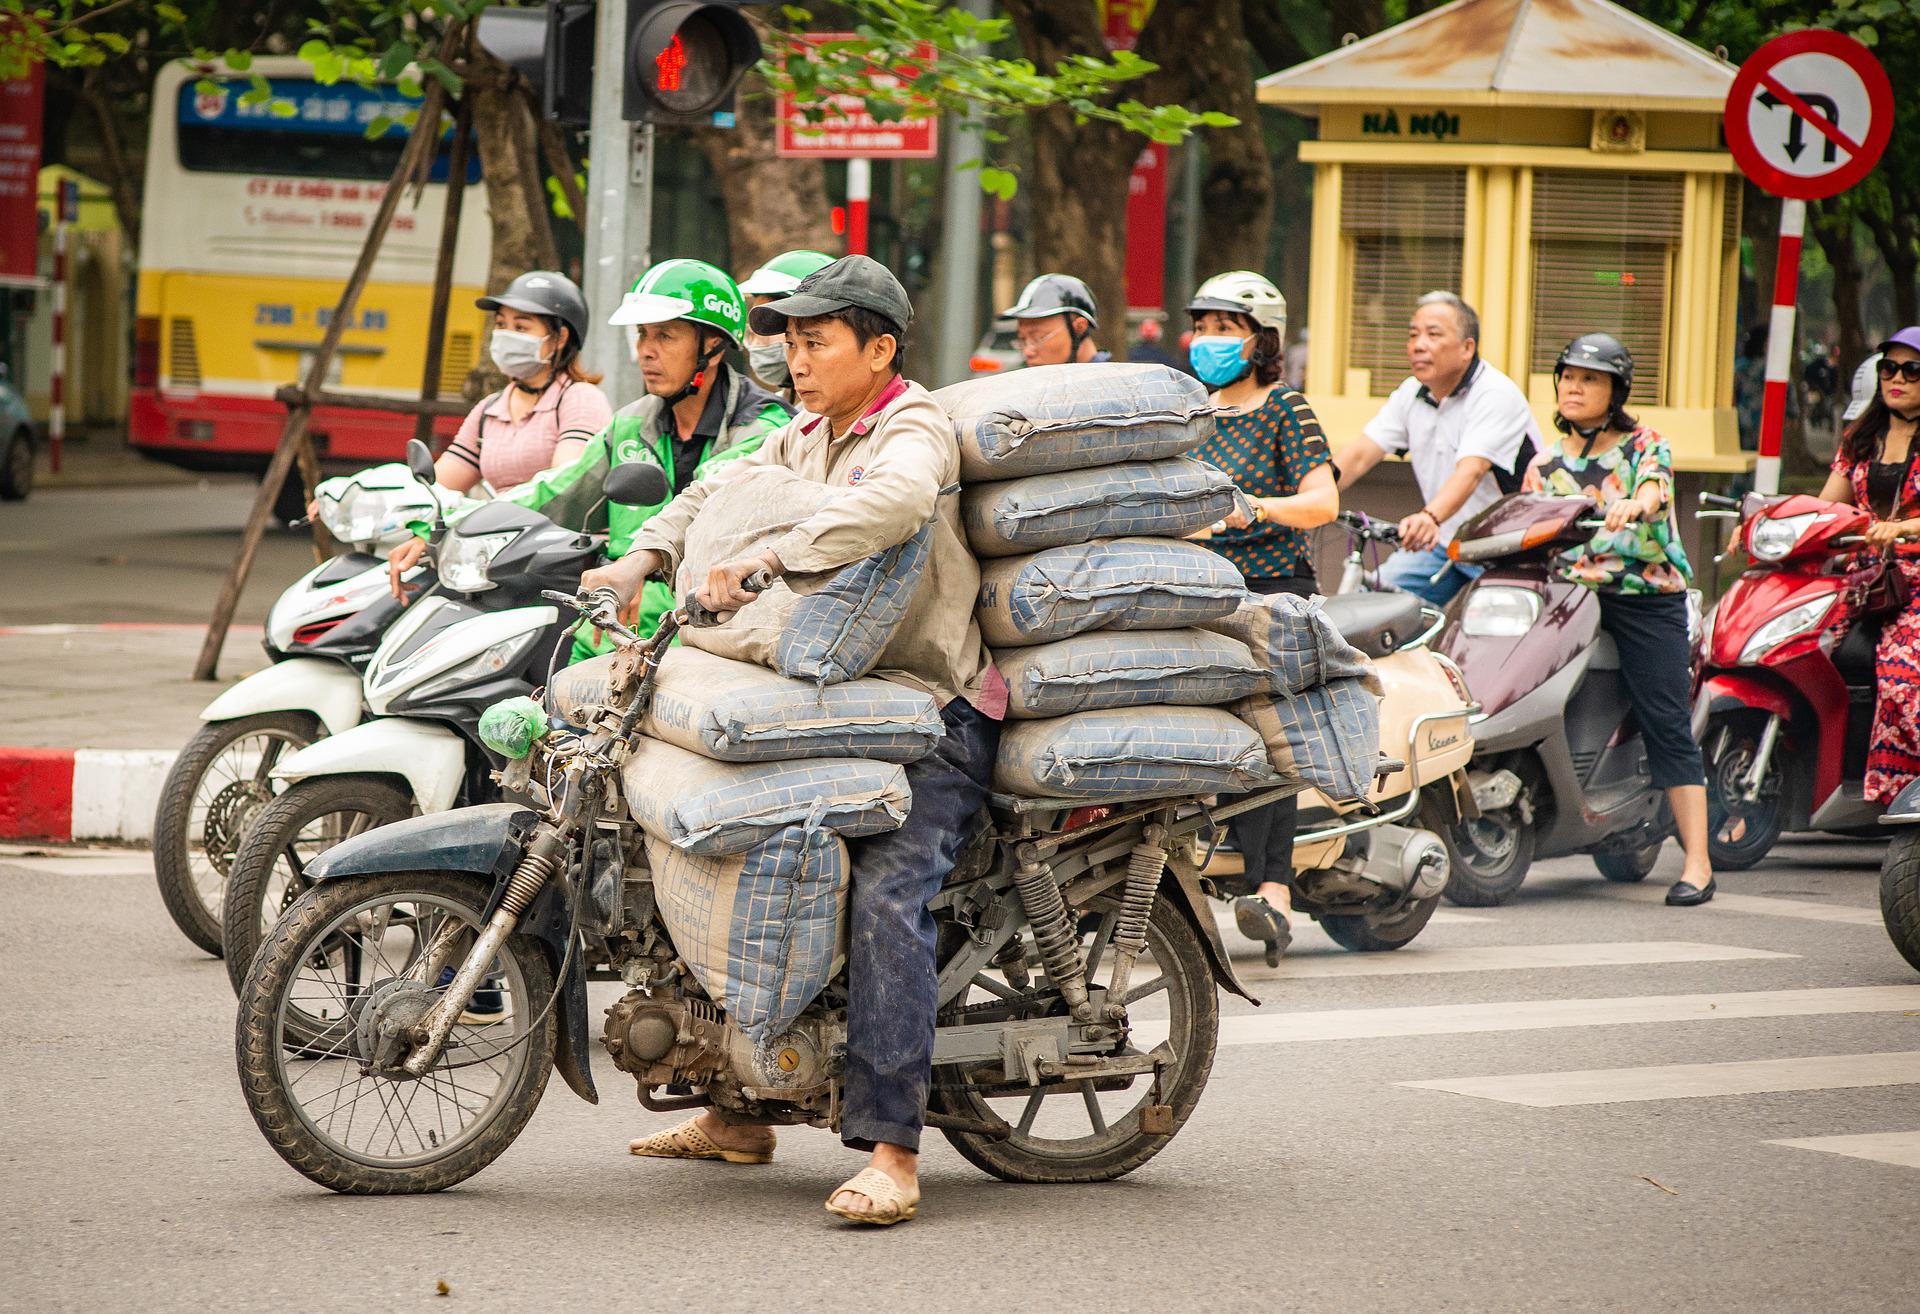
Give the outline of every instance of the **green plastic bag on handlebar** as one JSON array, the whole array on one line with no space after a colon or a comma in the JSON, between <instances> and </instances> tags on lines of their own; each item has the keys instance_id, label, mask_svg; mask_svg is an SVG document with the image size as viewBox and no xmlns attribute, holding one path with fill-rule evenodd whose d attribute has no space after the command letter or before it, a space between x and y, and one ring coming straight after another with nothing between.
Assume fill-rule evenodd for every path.
<instances>
[{"instance_id":1,"label":"green plastic bag on handlebar","mask_svg":"<svg viewBox=\"0 0 1920 1314\"><path fill-rule=\"evenodd\" d=\"M549 731L548 715L540 704L527 696L518 696L493 704L484 712L479 725L480 738L487 747L512 760L522 759L530 753L535 742Z\"/></svg>"}]
</instances>

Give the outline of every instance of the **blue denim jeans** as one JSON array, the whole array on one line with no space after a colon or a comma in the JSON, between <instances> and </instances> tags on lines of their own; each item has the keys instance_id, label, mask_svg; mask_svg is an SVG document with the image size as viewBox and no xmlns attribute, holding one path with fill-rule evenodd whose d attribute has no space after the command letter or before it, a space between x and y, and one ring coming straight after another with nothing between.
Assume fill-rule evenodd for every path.
<instances>
[{"instance_id":1,"label":"blue denim jeans","mask_svg":"<svg viewBox=\"0 0 1920 1314\"><path fill-rule=\"evenodd\" d=\"M1443 607L1468 583L1482 573L1484 568L1450 562L1444 549L1436 547L1420 551L1400 549L1389 556L1379 567L1380 585L1417 595L1437 607Z\"/></svg>"},{"instance_id":2,"label":"blue denim jeans","mask_svg":"<svg viewBox=\"0 0 1920 1314\"><path fill-rule=\"evenodd\" d=\"M852 881L849 941L848 1059L840 1132L846 1145L869 1150L879 1141L918 1151L929 1085L937 1002L936 931L929 905L960 856L987 796L1001 726L958 697L941 710L946 733L932 754L905 768L913 802L902 828L851 843Z\"/></svg>"}]
</instances>

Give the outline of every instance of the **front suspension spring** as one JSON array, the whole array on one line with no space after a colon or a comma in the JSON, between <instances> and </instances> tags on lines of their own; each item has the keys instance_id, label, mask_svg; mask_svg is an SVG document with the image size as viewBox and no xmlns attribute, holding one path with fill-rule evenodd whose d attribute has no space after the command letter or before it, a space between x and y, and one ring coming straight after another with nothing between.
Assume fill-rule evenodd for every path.
<instances>
[{"instance_id":1,"label":"front suspension spring","mask_svg":"<svg viewBox=\"0 0 1920 1314\"><path fill-rule=\"evenodd\" d=\"M500 908L514 918L518 918L532 902L555 870L556 864L552 857L540 851L540 845L530 847L517 866L501 898Z\"/></svg>"},{"instance_id":2,"label":"front suspension spring","mask_svg":"<svg viewBox=\"0 0 1920 1314\"><path fill-rule=\"evenodd\" d=\"M1014 881L1046 973L1077 1021L1090 1022L1092 1017L1085 972L1085 963L1079 949L1075 928L1058 883L1033 846L1022 845Z\"/></svg>"},{"instance_id":3,"label":"front suspension spring","mask_svg":"<svg viewBox=\"0 0 1920 1314\"><path fill-rule=\"evenodd\" d=\"M1126 994L1135 962L1145 948L1148 927L1167 859L1161 826L1152 826L1146 831L1145 841L1131 849L1120 914L1117 919L1113 940L1114 963L1108 991L1108 1011L1116 1017L1123 1014Z\"/></svg>"}]
</instances>

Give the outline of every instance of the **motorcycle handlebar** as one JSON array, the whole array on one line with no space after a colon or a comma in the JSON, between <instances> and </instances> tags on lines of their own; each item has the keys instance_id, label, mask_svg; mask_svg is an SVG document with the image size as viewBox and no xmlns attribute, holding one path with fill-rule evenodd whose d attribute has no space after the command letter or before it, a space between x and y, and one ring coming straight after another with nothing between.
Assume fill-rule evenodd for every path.
<instances>
[{"instance_id":1,"label":"motorcycle handlebar","mask_svg":"<svg viewBox=\"0 0 1920 1314\"><path fill-rule=\"evenodd\" d=\"M686 624L696 627L706 627L718 624L722 613L712 610L700 602L697 593L689 593L683 601L682 609L686 618ZM772 573L764 568L741 580L741 588L746 592L754 594L762 593L774 583Z\"/></svg>"}]
</instances>

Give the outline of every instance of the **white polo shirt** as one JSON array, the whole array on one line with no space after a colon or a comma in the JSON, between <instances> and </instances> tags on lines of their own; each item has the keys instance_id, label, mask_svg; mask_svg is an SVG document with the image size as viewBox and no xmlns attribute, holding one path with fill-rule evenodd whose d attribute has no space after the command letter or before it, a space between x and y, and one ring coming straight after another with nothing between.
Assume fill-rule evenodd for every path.
<instances>
[{"instance_id":1,"label":"white polo shirt","mask_svg":"<svg viewBox=\"0 0 1920 1314\"><path fill-rule=\"evenodd\" d=\"M1459 459L1480 456L1493 465L1460 508L1439 527L1442 544L1450 540L1459 524L1503 496L1494 472L1504 474L1515 489L1529 462L1545 446L1531 409L1519 387L1502 372L1476 357L1464 379L1447 397L1436 402L1428 388L1410 376L1390 396L1363 433L1388 453L1407 453L1423 498L1431 500L1454 472Z\"/></svg>"}]
</instances>

